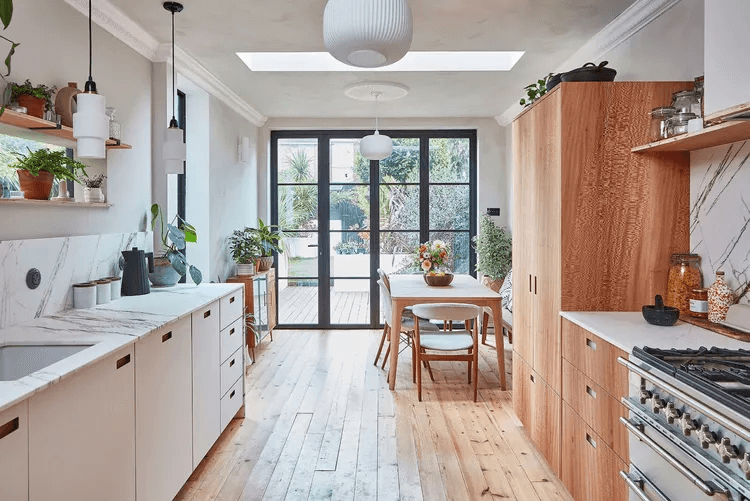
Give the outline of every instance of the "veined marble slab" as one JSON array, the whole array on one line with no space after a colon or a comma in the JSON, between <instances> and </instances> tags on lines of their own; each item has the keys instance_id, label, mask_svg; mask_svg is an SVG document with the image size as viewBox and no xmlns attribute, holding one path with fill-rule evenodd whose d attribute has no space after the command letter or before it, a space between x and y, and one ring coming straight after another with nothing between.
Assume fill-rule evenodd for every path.
<instances>
[{"instance_id":1,"label":"veined marble slab","mask_svg":"<svg viewBox=\"0 0 750 501\"><path fill-rule=\"evenodd\" d=\"M690 182L691 186L691 252L701 256L704 281L707 287L713 283L716 271L723 270L730 286L739 293L750 280L750 140L729 145L697 151L691 154ZM750 304L750 293L742 299L741 303Z\"/></svg>"},{"instance_id":2,"label":"veined marble slab","mask_svg":"<svg viewBox=\"0 0 750 501\"><path fill-rule=\"evenodd\" d=\"M118 265L121 251L135 247L151 250L153 246L152 232L135 232L131 233L80 236L41 239L6 241L0 242L0 328L14 325L70 308L73 304L72 284L121 274ZM42 279L40 286L33 290L26 286L26 273L33 268L39 269Z\"/></svg>"}]
</instances>

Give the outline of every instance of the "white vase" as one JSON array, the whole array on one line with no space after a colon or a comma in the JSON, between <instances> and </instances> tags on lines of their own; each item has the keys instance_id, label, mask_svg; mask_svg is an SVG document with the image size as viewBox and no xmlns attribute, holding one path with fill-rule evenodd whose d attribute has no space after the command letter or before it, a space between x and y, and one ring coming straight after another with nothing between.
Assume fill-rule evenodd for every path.
<instances>
[{"instance_id":1,"label":"white vase","mask_svg":"<svg viewBox=\"0 0 750 501\"><path fill-rule=\"evenodd\" d=\"M101 188L94 188L84 187L84 201L87 203L103 203L105 200L104 195Z\"/></svg>"},{"instance_id":2,"label":"white vase","mask_svg":"<svg viewBox=\"0 0 750 501\"><path fill-rule=\"evenodd\" d=\"M246 275L253 275L254 273L254 264L252 263L246 264L242 264L238 263L237 266L237 274L241 276Z\"/></svg>"}]
</instances>

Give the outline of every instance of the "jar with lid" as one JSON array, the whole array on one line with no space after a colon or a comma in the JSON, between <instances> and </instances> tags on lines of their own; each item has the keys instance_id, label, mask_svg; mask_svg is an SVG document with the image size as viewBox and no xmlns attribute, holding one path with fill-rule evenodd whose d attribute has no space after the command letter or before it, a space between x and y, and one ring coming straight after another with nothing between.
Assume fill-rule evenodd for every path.
<instances>
[{"instance_id":1,"label":"jar with lid","mask_svg":"<svg viewBox=\"0 0 750 501\"><path fill-rule=\"evenodd\" d=\"M676 114L676 109L671 106L666 106L664 107L659 107L655 108L649 113L651 117L651 122L649 136L649 141L657 141L668 138L667 120Z\"/></svg>"},{"instance_id":2,"label":"jar with lid","mask_svg":"<svg viewBox=\"0 0 750 501\"><path fill-rule=\"evenodd\" d=\"M702 288L702 276L700 266L701 257L693 254L674 254L670 260L668 279L667 305L680 309L680 315L690 315L690 301L693 290Z\"/></svg>"},{"instance_id":3,"label":"jar with lid","mask_svg":"<svg viewBox=\"0 0 750 501\"><path fill-rule=\"evenodd\" d=\"M708 321L715 323L720 323L724 321L730 306L734 303L734 298L732 290L725 280L723 271L716 271L716 280L712 286L708 289Z\"/></svg>"},{"instance_id":4,"label":"jar with lid","mask_svg":"<svg viewBox=\"0 0 750 501\"><path fill-rule=\"evenodd\" d=\"M699 118L704 116L704 76L694 78L694 91L699 102L697 107L693 108L692 112L696 114Z\"/></svg>"},{"instance_id":5,"label":"jar with lid","mask_svg":"<svg viewBox=\"0 0 750 501\"><path fill-rule=\"evenodd\" d=\"M678 113L667 119L668 136L671 137L687 133L688 131L688 124L690 120L697 118L696 114L678 112Z\"/></svg>"},{"instance_id":6,"label":"jar with lid","mask_svg":"<svg viewBox=\"0 0 750 501\"><path fill-rule=\"evenodd\" d=\"M106 114L109 118L109 139L121 140L121 124L115 120L116 109L113 107L106 107Z\"/></svg>"},{"instance_id":7,"label":"jar with lid","mask_svg":"<svg viewBox=\"0 0 750 501\"><path fill-rule=\"evenodd\" d=\"M696 318L708 319L708 289L704 288L694 289L691 296L690 303L690 316Z\"/></svg>"},{"instance_id":8,"label":"jar with lid","mask_svg":"<svg viewBox=\"0 0 750 501\"><path fill-rule=\"evenodd\" d=\"M688 91L683 91L673 94L673 99L672 106L676 109L678 113L692 113L696 110L700 110L700 102L699 97L695 90L686 90Z\"/></svg>"}]
</instances>

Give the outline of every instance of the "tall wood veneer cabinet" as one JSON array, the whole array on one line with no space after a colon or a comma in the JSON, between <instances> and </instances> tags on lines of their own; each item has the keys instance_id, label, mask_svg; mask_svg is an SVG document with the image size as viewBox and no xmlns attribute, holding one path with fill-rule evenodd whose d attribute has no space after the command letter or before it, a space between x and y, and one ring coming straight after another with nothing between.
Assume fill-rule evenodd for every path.
<instances>
[{"instance_id":1,"label":"tall wood veneer cabinet","mask_svg":"<svg viewBox=\"0 0 750 501\"><path fill-rule=\"evenodd\" d=\"M276 286L275 269L271 268L267 271L257 273L253 275L240 275L227 278L228 283L243 283L245 287L245 314L252 314L252 317L247 317L246 326L246 342L251 359L255 361L255 348L268 336L273 339L273 330L277 324Z\"/></svg>"},{"instance_id":2,"label":"tall wood veneer cabinet","mask_svg":"<svg viewBox=\"0 0 750 501\"><path fill-rule=\"evenodd\" d=\"M649 110L669 103L674 92L692 87L690 82L614 82L610 83L562 83L518 116L513 123L513 177L514 199L513 221L514 319L514 406L531 437L558 476L561 471L561 431L564 427L562 338L560 311L634 311L653 300L655 294L664 292L670 254L689 250L689 174L684 153L641 155L631 153L631 147L648 142ZM544 421L543 430L533 429Z\"/></svg>"}]
</instances>

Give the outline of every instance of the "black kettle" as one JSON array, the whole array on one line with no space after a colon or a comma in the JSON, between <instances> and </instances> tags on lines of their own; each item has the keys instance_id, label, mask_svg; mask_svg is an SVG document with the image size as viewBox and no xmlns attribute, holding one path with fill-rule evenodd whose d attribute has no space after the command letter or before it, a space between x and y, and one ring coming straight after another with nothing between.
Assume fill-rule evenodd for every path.
<instances>
[{"instance_id":1,"label":"black kettle","mask_svg":"<svg viewBox=\"0 0 750 501\"><path fill-rule=\"evenodd\" d=\"M121 291L122 296L133 296L149 294L150 292L148 273L154 271L154 263L153 252L146 253L134 246L130 251L122 251L122 255L125 261L122 280ZM149 262L147 267L146 258Z\"/></svg>"}]
</instances>

